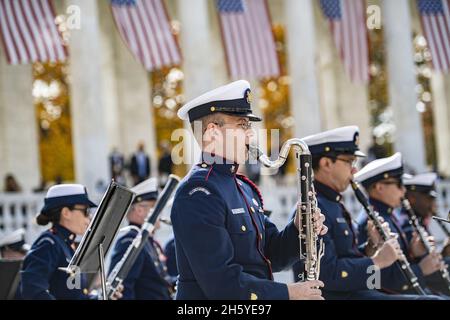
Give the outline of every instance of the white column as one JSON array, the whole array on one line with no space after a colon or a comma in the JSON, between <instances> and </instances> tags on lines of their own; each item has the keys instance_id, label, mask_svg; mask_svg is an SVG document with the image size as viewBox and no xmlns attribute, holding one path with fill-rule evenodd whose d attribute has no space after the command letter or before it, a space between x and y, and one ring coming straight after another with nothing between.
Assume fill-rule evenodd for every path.
<instances>
[{"instance_id":1,"label":"white column","mask_svg":"<svg viewBox=\"0 0 450 320\"><path fill-rule=\"evenodd\" d=\"M68 0L67 3L79 6L81 13L81 30L72 30L70 41L70 78L72 121L76 176L76 182L86 185L92 193L96 183L101 180L106 183L109 179L108 160L108 135L106 121L106 110L107 106L102 92L103 86L101 35L99 23L99 12L97 1L85 0Z\"/></svg>"},{"instance_id":2,"label":"white column","mask_svg":"<svg viewBox=\"0 0 450 320\"><path fill-rule=\"evenodd\" d=\"M387 51L388 64L390 105L392 106L394 113L394 119L396 127L395 146L396 150L402 152L405 163L414 169L419 172L426 170L424 140L420 116L416 109L417 97L415 91L415 87L417 83L413 58L413 54L410 9L408 0L382 0L382 4L384 27Z\"/></svg>"},{"instance_id":3,"label":"white column","mask_svg":"<svg viewBox=\"0 0 450 320\"><path fill-rule=\"evenodd\" d=\"M339 126L357 125L360 130L360 149L366 152L372 142L372 132L370 124L370 116L368 104L368 89L366 84L355 84L351 82L349 76L344 71L343 65L339 60L341 72L336 73L336 83L338 100L338 104L337 108L339 116Z\"/></svg>"},{"instance_id":4,"label":"white column","mask_svg":"<svg viewBox=\"0 0 450 320\"><path fill-rule=\"evenodd\" d=\"M155 176L157 172L156 139L156 135L152 110L151 91L150 75L145 69L134 57L130 52L118 34L115 36L117 60L116 63L116 70L120 121L119 126L122 142L122 150L129 160L132 153L136 151L138 143L143 142L145 145L145 149L151 159L151 167L152 175Z\"/></svg>"},{"instance_id":5,"label":"white column","mask_svg":"<svg viewBox=\"0 0 450 320\"><path fill-rule=\"evenodd\" d=\"M186 101L194 98L224 83L218 83L221 74L215 72L215 63L220 62L224 66L225 60L223 57L223 49L219 50L214 50L209 17L208 18L209 9L208 5L210 1L206 0L178 0L177 3L178 14L181 25L180 38L180 43L183 55L184 87L184 92ZM199 149L195 143L188 144L190 145L185 144L185 160L188 164L187 167L190 168L191 164L197 161L199 157ZM186 123L185 128L190 131L189 125Z\"/></svg>"},{"instance_id":6,"label":"white column","mask_svg":"<svg viewBox=\"0 0 450 320\"><path fill-rule=\"evenodd\" d=\"M296 123L294 131L296 137L301 137L322 131L319 98L316 62L315 63L316 38L313 5L311 0L286 0L285 7L289 73L291 77L290 97L292 113Z\"/></svg>"},{"instance_id":7,"label":"white column","mask_svg":"<svg viewBox=\"0 0 450 320\"><path fill-rule=\"evenodd\" d=\"M446 76L434 73L431 79L432 83L434 123L434 131L436 139L436 143L438 167L439 172L447 177L450 176L450 76Z\"/></svg>"},{"instance_id":8,"label":"white column","mask_svg":"<svg viewBox=\"0 0 450 320\"><path fill-rule=\"evenodd\" d=\"M24 191L29 191L38 185L40 180L39 152L38 143L38 130L32 94L32 84L33 78L31 65L8 65L2 49L0 52L0 165L0 192L3 192L3 183L5 174L9 173L13 174Z\"/></svg>"}]
</instances>

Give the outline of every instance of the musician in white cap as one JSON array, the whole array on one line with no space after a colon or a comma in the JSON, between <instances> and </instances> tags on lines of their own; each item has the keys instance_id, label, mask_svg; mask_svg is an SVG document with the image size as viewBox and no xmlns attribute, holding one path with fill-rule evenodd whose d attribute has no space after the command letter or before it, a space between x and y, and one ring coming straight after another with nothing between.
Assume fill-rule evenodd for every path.
<instances>
[{"instance_id":1,"label":"musician in white cap","mask_svg":"<svg viewBox=\"0 0 450 320\"><path fill-rule=\"evenodd\" d=\"M322 281L307 281L302 283L286 284L273 281L273 272L280 271L292 265L298 258L299 251L298 228L293 220L281 231L264 215L263 199L256 185L244 176L237 174L239 165L243 165L248 157L247 144L254 133L251 129L252 121L262 120L253 114L251 107L251 94L249 82L243 80L239 80L208 92L189 102L180 109L178 114L181 119L189 121L202 151L202 157L180 184L177 190L172 208L171 215L175 239L176 255L179 274L177 285L177 299L252 299L322 299L319 287L323 286ZM318 211L314 213L316 234L324 234L326 230L322 223L324 218Z\"/></svg>"},{"instance_id":2,"label":"musician in white cap","mask_svg":"<svg viewBox=\"0 0 450 320\"><path fill-rule=\"evenodd\" d=\"M44 202L44 206L36 218L37 223L43 227L51 223L51 227L40 235L33 244L24 261L21 273L20 291L22 299L43 300L93 299L97 296L90 295L87 286L87 279L85 274L78 274L80 280L78 285L70 286L71 283L76 281L70 281L68 273L59 269L67 266L75 252L76 247L75 243L76 237L84 234L90 222L90 213L89 209L96 206L88 197L86 188L79 184L62 184L51 187L47 192ZM121 296L120 289L118 294L115 299Z\"/></svg>"},{"instance_id":3,"label":"musician in white cap","mask_svg":"<svg viewBox=\"0 0 450 320\"><path fill-rule=\"evenodd\" d=\"M407 295L391 295L368 288L369 279L373 274L367 271L375 266L381 269L389 268L397 259L400 252L400 246L395 239L386 242L377 250L373 250L370 243L357 241L357 229L350 213L344 203L342 194L349 186L352 179L357 171L356 166L358 159L365 157L359 148L359 128L355 126L347 126L330 130L309 136L302 139L307 144L312 155L312 167L314 171L314 183L318 205L326 217L325 224L328 228L327 234L323 236L325 247L324 255L321 260L321 269L320 278L325 284L323 294L326 299L337 300L358 300L417 299L417 296ZM372 223L369 221L369 228L365 233L372 242L378 241L379 235ZM293 268L295 278L304 271L304 267L300 261Z\"/></svg>"},{"instance_id":4,"label":"musician in white cap","mask_svg":"<svg viewBox=\"0 0 450 320\"><path fill-rule=\"evenodd\" d=\"M406 190L406 197L410 204L411 208L417 219L417 222L422 229L424 234L432 246L435 247L434 239L431 235L430 225L432 218L432 216L437 214L437 210L436 197L437 199L436 183L438 179L438 175L432 172L413 175L404 175L403 179ZM442 281L442 277L438 272L426 277L427 285L434 291L449 295L450 295L450 291L447 284ZM420 241L415 229L411 223L411 221L404 207L401 213L405 218L405 221L402 226L408 240L409 241ZM450 261L450 258L444 258L444 262L448 265Z\"/></svg>"},{"instance_id":5,"label":"musician in white cap","mask_svg":"<svg viewBox=\"0 0 450 320\"><path fill-rule=\"evenodd\" d=\"M396 152L393 156L372 161L355 174L355 180L363 185L369 196L369 202L385 221L389 223L390 230L398 235L398 240L400 244L402 251L409 261L414 274L418 277L420 283L425 286L424 276L430 275L438 271L441 266L441 261L439 256L436 252L423 257L425 251L423 245L415 239L408 241L405 233L397 217L394 213L395 208L399 209L401 205L401 201L404 196L406 191L402 181L403 171L402 155ZM391 266L381 277L383 289L395 292L406 293L413 292L409 285L396 266ZM365 214L362 214L359 223L359 240L362 244L367 241L366 231L367 225L367 218Z\"/></svg>"},{"instance_id":6,"label":"musician in white cap","mask_svg":"<svg viewBox=\"0 0 450 320\"><path fill-rule=\"evenodd\" d=\"M173 291L173 287L175 280L168 274L165 262L166 258L160 245L151 235L123 282L124 289L123 294L123 299L129 300L133 299L138 300L169 300ZM137 236L148 215L155 204L158 196L158 184L156 178L149 178L131 189L136 195L134 201L127 214L129 225L121 230L119 236L112 253L110 268L110 272L122 258L135 237ZM155 224L155 232L159 227L159 219Z\"/></svg>"},{"instance_id":7,"label":"musician in white cap","mask_svg":"<svg viewBox=\"0 0 450 320\"><path fill-rule=\"evenodd\" d=\"M30 247L25 241L25 229L21 228L11 232L7 233L0 236L0 258L5 259L21 259L25 256L28 251Z\"/></svg>"}]
</instances>

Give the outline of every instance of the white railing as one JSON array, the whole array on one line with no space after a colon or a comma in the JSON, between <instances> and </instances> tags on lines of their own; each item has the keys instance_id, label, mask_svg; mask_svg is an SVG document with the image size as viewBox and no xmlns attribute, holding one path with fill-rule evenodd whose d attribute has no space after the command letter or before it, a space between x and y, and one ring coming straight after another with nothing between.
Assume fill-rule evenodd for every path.
<instances>
[{"instance_id":1,"label":"white railing","mask_svg":"<svg viewBox=\"0 0 450 320\"><path fill-rule=\"evenodd\" d=\"M26 229L26 241L31 244L36 238L45 228L38 226L35 222L35 217L37 213L42 207L45 194L39 194L24 193L12 194L0 193L0 235L5 232L9 232L22 227ZM271 220L280 228L284 226L293 213L293 209L297 198L297 192L295 187L289 186L266 186L261 188L266 209L272 210ZM450 181L444 181L437 186L438 194L438 204L439 212L443 215L449 211L450 205ZM347 209L351 212L355 219L362 209L351 190L347 190L344 194L344 198ZM437 242L441 243L445 236L436 224L433 223L432 230L436 237ZM163 242L172 235L169 228L163 227L159 238ZM100 195L92 197L100 200Z\"/></svg>"}]
</instances>

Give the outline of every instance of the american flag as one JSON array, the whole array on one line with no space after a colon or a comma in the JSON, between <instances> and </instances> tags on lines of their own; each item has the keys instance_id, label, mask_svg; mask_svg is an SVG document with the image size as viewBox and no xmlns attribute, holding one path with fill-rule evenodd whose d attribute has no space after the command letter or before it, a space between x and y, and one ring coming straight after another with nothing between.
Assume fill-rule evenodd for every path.
<instances>
[{"instance_id":1,"label":"american flag","mask_svg":"<svg viewBox=\"0 0 450 320\"><path fill-rule=\"evenodd\" d=\"M418 0L417 2L425 35L428 43L432 58L432 63L435 70L443 72L447 72L450 71L450 0Z\"/></svg>"},{"instance_id":2,"label":"american flag","mask_svg":"<svg viewBox=\"0 0 450 320\"><path fill-rule=\"evenodd\" d=\"M254 77L258 79L269 77L276 77L280 75L280 70L272 28L268 10L266 0L219 0L216 2L219 15L222 37L224 44L229 73L232 78L249 77Z\"/></svg>"},{"instance_id":3,"label":"american flag","mask_svg":"<svg viewBox=\"0 0 450 320\"><path fill-rule=\"evenodd\" d=\"M323 12L329 22L334 41L344 66L346 72L349 76L352 82L357 83L366 83L369 78L369 60L368 39L366 25L364 0L321 0L320 4Z\"/></svg>"},{"instance_id":4,"label":"american flag","mask_svg":"<svg viewBox=\"0 0 450 320\"><path fill-rule=\"evenodd\" d=\"M66 60L68 54L55 22L55 12L51 0L0 0L0 32L8 63L13 65L31 63L39 61L44 62L49 61L53 62Z\"/></svg>"},{"instance_id":5,"label":"american flag","mask_svg":"<svg viewBox=\"0 0 450 320\"><path fill-rule=\"evenodd\" d=\"M144 66L146 70L150 71L164 67L179 64L181 63L181 53L175 38L171 31L169 19L164 4L162 0L112 0L111 5L113 16L117 27L122 38L132 53Z\"/></svg>"}]
</instances>

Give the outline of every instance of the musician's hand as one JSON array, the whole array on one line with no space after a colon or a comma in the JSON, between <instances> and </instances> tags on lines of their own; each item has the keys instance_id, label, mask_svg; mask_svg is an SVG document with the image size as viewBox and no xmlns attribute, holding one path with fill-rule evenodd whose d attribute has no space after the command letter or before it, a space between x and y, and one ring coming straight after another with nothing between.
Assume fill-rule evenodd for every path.
<instances>
[{"instance_id":1,"label":"musician's hand","mask_svg":"<svg viewBox=\"0 0 450 320\"><path fill-rule=\"evenodd\" d=\"M419 262L419 266L424 276L427 276L435 272L440 270L442 266L442 259L441 255L435 252L433 252L429 254Z\"/></svg>"},{"instance_id":2,"label":"musician's hand","mask_svg":"<svg viewBox=\"0 0 450 320\"><path fill-rule=\"evenodd\" d=\"M376 247L380 246L382 244L383 240L380 234L376 228L373 222L374 221L369 220L367 223L367 229L368 239L371 244Z\"/></svg>"},{"instance_id":3,"label":"musician's hand","mask_svg":"<svg viewBox=\"0 0 450 320\"><path fill-rule=\"evenodd\" d=\"M117 289L113 295L112 294L111 300L120 300L123 296L122 291L123 293L124 288L123 285L119 285Z\"/></svg>"},{"instance_id":4,"label":"musician's hand","mask_svg":"<svg viewBox=\"0 0 450 320\"><path fill-rule=\"evenodd\" d=\"M317 235L325 235L329 229L324 225L325 217L321 212L320 208L316 208L316 210L314 213L313 218L314 222L315 232Z\"/></svg>"},{"instance_id":5,"label":"musician's hand","mask_svg":"<svg viewBox=\"0 0 450 320\"><path fill-rule=\"evenodd\" d=\"M417 233L415 232L414 231L410 244L410 251L412 256L415 257L415 258L424 256L427 252L424 246Z\"/></svg>"},{"instance_id":6,"label":"musician's hand","mask_svg":"<svg viewBox=\"0 0 450 320\"><path fill-rule=\"evenodd\" d=\"M402 250L396 238L392 238L385 242L384 242L380 249L376 252L372 259L375 265L381 269L391 266L395 261L397 261L402 254Z\"/></svg>"},{"instance_id":7,"label":"musician's hand","mask_svg":"<svg viewBox=\"0 0 450 320\"><path fill-rule=\"evenodd\" d=\"M318 280L313 281L299 282L287 285L288 289L289 297L290 300L323 300L321 289L317 289L324 287L323 281Z\"/></svg>"}]
</instances>

